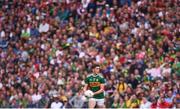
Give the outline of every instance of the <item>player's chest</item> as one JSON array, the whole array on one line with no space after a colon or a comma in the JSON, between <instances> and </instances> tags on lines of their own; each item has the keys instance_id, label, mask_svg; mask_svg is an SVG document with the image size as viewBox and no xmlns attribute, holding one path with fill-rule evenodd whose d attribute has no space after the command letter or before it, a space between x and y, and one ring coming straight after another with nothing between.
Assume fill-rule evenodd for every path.
<instances>
[{"instance_id":1,"label":"player's chest","mask_svg":"<svg viewBox=\"0 0 180 109\"><path fill-rule=\"evenodd\" d=\"M89 79L89 83L90 87L99 87L100 86L100 82L99 78L93 77Z\"/></svg>"}]
</instances>

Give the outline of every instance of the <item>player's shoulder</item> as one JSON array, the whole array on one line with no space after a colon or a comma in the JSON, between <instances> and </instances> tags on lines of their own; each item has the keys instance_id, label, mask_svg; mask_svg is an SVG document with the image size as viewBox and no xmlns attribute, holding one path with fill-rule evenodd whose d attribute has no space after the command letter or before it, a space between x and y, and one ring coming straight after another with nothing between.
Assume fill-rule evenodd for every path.
<instances>
[{"instance_id":1,"label":"player's shoulder","mask_svg":"<svg viewBox=\"0 0 180 109\"><path fill-rule=\"evenodd\" d=\"M88 78L94 75L92 74L88 74L87 77Z\"/></svg>"},{"instance_id":2,"label":"player's shoulder","mask_svg":"<svg viewBox=\"0 0 180 109\"><path fill-rule=\"evenodd\" d=\"M101 78L103 78L105 77L101 74L99 74L97 75Z\"/></svg>"}]
</instances>

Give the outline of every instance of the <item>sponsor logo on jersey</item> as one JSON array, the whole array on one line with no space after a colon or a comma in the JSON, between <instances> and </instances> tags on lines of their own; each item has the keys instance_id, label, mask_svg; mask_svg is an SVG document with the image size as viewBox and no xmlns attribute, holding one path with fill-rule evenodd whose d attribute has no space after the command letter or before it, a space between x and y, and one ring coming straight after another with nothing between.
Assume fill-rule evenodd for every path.
<instances>
[{"instance_id":1,"label":"sponsor logo on jersey","mask_svg":"<svg viewBox=\"0 0 180 109\"><path fill-rule=\"evenodd\" d=\"M100 86L100 82L90 82L89 86L90 84L90 87L99 87ZM97 79L97 81L98 81L98 80Z\"/></svg>"}]
</instances>

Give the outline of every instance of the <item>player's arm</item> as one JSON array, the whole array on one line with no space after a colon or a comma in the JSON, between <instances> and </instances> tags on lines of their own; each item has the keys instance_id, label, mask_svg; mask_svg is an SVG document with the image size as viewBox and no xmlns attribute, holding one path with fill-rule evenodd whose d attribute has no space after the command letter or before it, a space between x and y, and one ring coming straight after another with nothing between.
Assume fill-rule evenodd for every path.
<instances>
[{"instance_id":1,"label":"player's arm","mask_svg":"<svg viewBox=\"0 0 180 109\"><path fill-rule=\"evenodd\" d=\"M94 91L94 95L104 92L104 84L101 84L100 86L100 90L99 90L95 92Z\"/></svg>"}]
</instances>

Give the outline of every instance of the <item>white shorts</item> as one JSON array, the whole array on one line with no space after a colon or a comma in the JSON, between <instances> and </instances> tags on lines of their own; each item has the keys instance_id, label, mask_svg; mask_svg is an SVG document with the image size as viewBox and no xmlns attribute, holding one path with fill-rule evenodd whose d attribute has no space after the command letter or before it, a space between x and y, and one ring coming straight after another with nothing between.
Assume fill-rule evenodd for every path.
<instances>
[{"instance_id":1,"label":"white shorts","mask_svg":"<svg viewBox=\"0 0 180 109\"><path fill-rule=\"evenodd\" d=\"M96 102L98 106L103 106L105 101L105 99L102 99L90 98L89 101L94 100L96 101L94 102Z\"/></svg>"}]
</instances>

